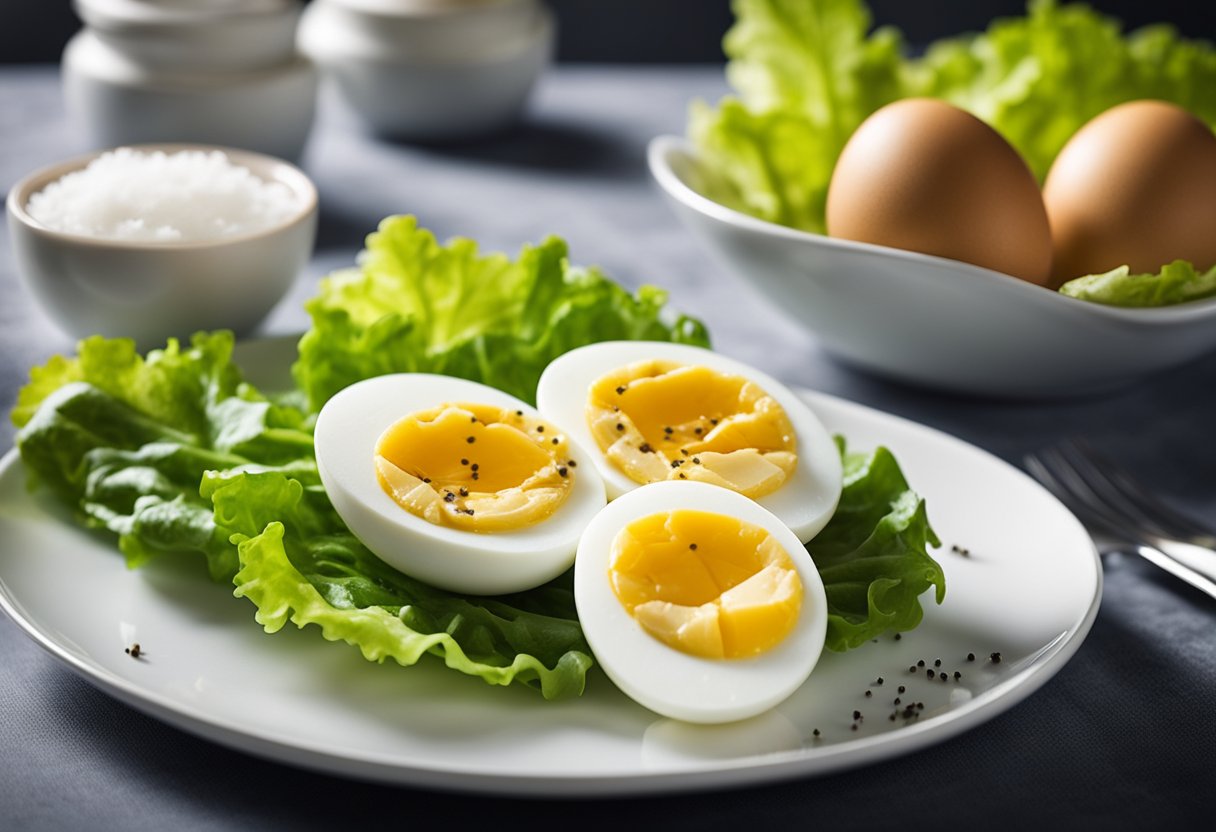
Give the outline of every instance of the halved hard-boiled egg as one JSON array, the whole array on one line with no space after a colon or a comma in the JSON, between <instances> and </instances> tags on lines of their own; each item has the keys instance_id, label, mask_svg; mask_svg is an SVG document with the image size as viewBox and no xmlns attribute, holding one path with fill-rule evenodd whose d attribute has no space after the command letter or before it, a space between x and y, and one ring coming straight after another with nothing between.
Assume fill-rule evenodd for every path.
<instances>
[{"instance_id":1,"label":"halved hard-boiled egg","mask_svg":"<svg viewBox=\"0 0 1216 832\"><path fill-rule=\"evenodd\" d=\"M528 404L493 388L458 378L425 374L398 374L370 378L344 389L328 401L318 416L315 433L316 458L321 478L334 507L352 531L374 554L401 571L444 589L475 594L501 594L535 587L569 569L584 528L606 501L604 486L588 454Z\"/></svg>"},{"instance_id":2,"label":"halved hard-boiled egg","mask_svg":"<svg viewBox=\"0 0 1216 832\"><path fill-rule=\"evenodd\" d=\"M593 519L580 542L575 567L575 594L580 623L596 658L612 681L635 701L665 716L692 722L714 723L738 720L766 711L791 695L811 673L823 649L828 611L823 583L806 548L784 522L752 500L728 489L697 482L663 482L642 486L613 501Z\"/></svg>"},{"instance_id":3,"label":"halved hard-boiled egg","mask_svg":"<svg viewBox=\"0 0 1216 832\"><path fill-rule=\"evenodd\" d=\"M660 482L699 482L722 487L753 499L779 517L805 543L829 521L841 494L842 470L839 454L828 433L803 400L776 380L747 365L702 348L663 342L602 342L576 349L555 359L542 374L537 391L538 409L590 451L612 499L645 484Z\"/></svg>"}]
</instances>

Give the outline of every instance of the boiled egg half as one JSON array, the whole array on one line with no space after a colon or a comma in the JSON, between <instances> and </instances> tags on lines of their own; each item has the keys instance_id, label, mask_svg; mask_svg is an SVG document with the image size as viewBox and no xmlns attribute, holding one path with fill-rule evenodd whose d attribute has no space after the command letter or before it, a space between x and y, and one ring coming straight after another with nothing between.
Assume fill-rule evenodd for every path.
<instances>
[{"instance_id":1,"label":"boiled egg half","mask_svg":"<svg viewBox=\"0 0 1216 832\"><path fill-rule=\"evenodd\" d=\"M612 500L645 484L660 482L697 482L721 487L757 501L793 530L801 541L809 541L831 518L841 494L842 470L839 454L828 432L800 397L771 377L747 365L702 348L663 342L601 342L576 349L555 359L542 374L537 391L538 409L590 452Z\"/></svg>"},{"instance_id":2,"label":"boiled egg half","mask_svg":"<svg viewBox=\"0 0 1216 832\"><path fill-rule=\"evenodd\" d=\"M636 488L608 505L591 521L579 546L575 567L575 599L584 634L603 670L619 688L638 703L662 715L689 722L718 723L742 719L770 709L793 693L811 673L823 648L827 622L826 597L822 581L804 545L782 520L750 499L729 489L698 482L661 482Z\"/></svg>"},{"instance_id":3,"label":"boiled egg half","mask_svg":"<svg viewBox=\"0 0 1216 832\"><path fill-rule=\"evenodd\" d=\"M377 556L400 571L446 590L476 594L498 594L532 589L569 569L585 527L606 501L604 486L589 455L529 405L494 388L458 378L426 374L395 374L366 379L339 392L320 410L315 431L316 458L322 482L337 512L355 535Z\"/></svg>"}]
</instances>

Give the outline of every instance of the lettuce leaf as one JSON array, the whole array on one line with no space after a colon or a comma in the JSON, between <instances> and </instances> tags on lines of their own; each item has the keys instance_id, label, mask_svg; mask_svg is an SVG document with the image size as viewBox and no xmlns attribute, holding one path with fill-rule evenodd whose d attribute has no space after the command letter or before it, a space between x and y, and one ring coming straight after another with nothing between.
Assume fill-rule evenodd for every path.
<instances>
[{"instance_id":1,"label":"lettuce leaf","mask_svg":"<svg viewBox=\"0 0 1216 832\"><path fill-rule=\"evenodd\" d=\"M1156 274L1131 274L1129 266L1122 266L1106 273L1084 276L1067 282L1060 287L1059 292L1078 299L1122 307L1157 307L1216 297L1216 265L1204 272L1198 272L1190 262L1178 260L1166 265Z\"/></svg>"},{"instance_id":2,"label":"lettuce leaf","mask_svg":"<svg viewBox=\"0 0 1216 832\"><path fill-rule=\"evenodd\" d=\"M231 360L233 337L228 332L195 335L188 349L171 340L165 348L140 357L131 340L93 337L81 342L75 358L56 357L31 371L31 382L21 391L11 417L20 429L15 440L27 469L79 511L84 524L113 531L130 566L138 566L165 552L197 552L204 555L215 579L230 579L237 566L235 550L213 528L211 503L198 494L198 483L209 469L278 466L298 473L316 469L311 459L312 440L300 411L272 404L244 382Z\"/></svg>"},{"instance_id":3,"label":"lettuce leaf","mask_svg":"<svg viewBox=\"0 0 1216 832\"><path fill-rule=\"evenodd\" d=\"M382 662L389 658L406 667L428 653L440 656L448 667L499 686L516 681L537 688L547 700L580 695L592 660L577 619L568 576L528 592L501 598L466 597L436 589L392 569L373 555L348 531L318 486L309 487L278 472L207 475L201 490L213 499L216 521L237 546L241 570L235 575L235 596L249 598L257 607L256 619L269 633L278 631L289 621L301 628L315 624L324 638L357 646L366 660Z\"/></svg>"},{"instance_id":4,"label":"lettuce leaf","mask_svg":"<svg viewBox=\"0 0 1216 832\"><path fill-rule=\"evenodd\" d=\"M826 190L841 149L853 131L872 111L900 97L923 96L943 98L986 120L1023 155L1041 180L1064 144L1088 120L1118 103L1148 97L1174 102L1216 127L1216 49L1208 42L1182 39L1172 27L1157 24L1125 35L1119 22L1080 3L1062 5L1053 0L1030 0L1027 16L995 20L985 32L938 41L919 59L903 57L900 34L887 28L868 34L869 14L863 0L735 0L736 22L724 40L728 77L738 94L724 98L716 108L693 102L687 130L702 160L698 190L734 209L783 225L823 233Z\"/></svg>"},{"instance_id":5,"label":"lettuce leaf","mask_svg":"<svg viewBox=\"0 0 1216 832\"><path fill-rule=\"evenodd\" d=\"M723 40L729 62L727 74L739 97L726 97L717 109L695 101L690 110L689 133L702 158L702 179L697 188L720 202L767 220L821 233L828 185L841 150L855 129L870 113L905 93L901 37L892 29L881 29L867 37L871 19L865 6L856 0L734 0L737 21Z\"/></svg>"},{"instance_id":6,"label":"lettuce leaf","mask_svg":"<svg viewBox=\"0 0 1216 832\"><path fill-rule=\"evenodd\" d=\"M924 617L919 597L932 586L936 588L935 601L941 605L945 594L945 576L939 564L928 554L927 547L941 545L928 520L924 500L911 490L891 452L881 447L868 454L846 452L844 440L837 438L844 462L844 486L838 508L826 527L807 546L825 584L829 613L826 647L837 652L855 648L884 633L912 630Z\"/></svg>"},{"instance_id":7,"label":"lettuce leaf","mask_svg":"<svg viewBox=\"0 0 1216 832\"><path fill-rule=\"evenodd\" d=\"M368 239L358 268L339 272L323 280L319 294L306 304L313 325L301 340L294 375L314 411L343 387L368 377L395 372L441 373L486 383L532 403L540 373L553 358L580 345L607 340L666 340L708 346L708 334L700 322L682 315L667 323L661 315L667 295L655 287L642 287L634 296L596 270L570 267L565 243L556 237L522 250L515 262L500 254L480 255L474 241L457 238L442 245L411 216L388 217Z\"/></svg>"}]
</instances>

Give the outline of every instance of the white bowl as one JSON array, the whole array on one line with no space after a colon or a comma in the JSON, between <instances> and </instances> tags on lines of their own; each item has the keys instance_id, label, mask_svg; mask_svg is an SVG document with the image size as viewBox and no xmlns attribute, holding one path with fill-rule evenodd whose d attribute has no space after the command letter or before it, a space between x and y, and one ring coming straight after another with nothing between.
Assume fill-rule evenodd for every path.
<instances>
[{"instance_id":1,"label":"white bowl","mask_svg":"<svg viewBox=\"0 0 1216 832\"><path fill-rule=\"evenodd\" d=\"M55 323L72 336L133 337L142 349L163 345L167 337L187 337L196 330L230 329L240 335L251 331L282 298L311 254L316 229L317 193L308 177L292 165L268 156L236 150L194 145L147 145L138 149L171 152L187 149L223 150L234 164L244 166L265 181L281 182L297 196L300 206L287 220L267 229L210 241L163 243L103 239L51 230L34 219L26 209L30 196L66 174L84 167L101 153L93 153L41 169L19 181L10 191L6 203L9 230L18 273L24 284Z\"/></svg>"},{"instance_id":2,"label":"white bowl","mask_svg":"<svg viewBox=\"0 0 1216 832\"><path fill-rule=\"evenodd\" d=\"M692 145L683 138L669 136L652 139L648 153L649 168L682 222L705 241L732 271L765 294L775 306L816 336L826 350L844 361L884 376L947 390L1008 397L1062 396L1104 391L1193 359L1216 347L1216 298L1166 308L1124 309L1074 299L994 271L953 260L800 231L747 216L706 198L695 190L698 162Z\"/></svg>"},{"instance_id":3,"label":"white bowl","mask_svg":"<svg viewBox=\"0 0 1216 832\"><path fill-rule=\"evenodd\" d=\"M72 7L94 36L146 69L176 72L208 71L228 74L280 66L293 60L295 49L295 33L301 7L296 0L245 0L241 2L149 2L145 0L73 0Z\"/></svg>"},{"instance_id":4,"label":"white bowl","mask_svg":"<svg viewBox=\"0 0 1216 832\"><path fill-rule=\"evenodd\" d=\"M69 112L83 125L93 146L103 147L152 142L190 142L237 147L292 160L300 158L314 119L318 78L310 61L294 54L286 62L259 69L226 72L160 71L144 66L88 30L83 30L70 41L64 52L62 70L65 97Z\"/></svg>"},{"instance_id":5,"label":"white bowl","mask_svg":"<svg viewBox=\"0 0 1216 832\"><path fill-rule=\"evenodd\" d=\"M447 13L404 15L379 14L334 1L320 0L310 5L302 17L298 39L299 47L333 80L346 102L374 133L389 137L427 141L470 137L501 128L518 117L534 84L551 59L555 29L551 12L534 3L503 2ZM495 21L501 36L492 38Z\"/></svg>"}]
</instances>

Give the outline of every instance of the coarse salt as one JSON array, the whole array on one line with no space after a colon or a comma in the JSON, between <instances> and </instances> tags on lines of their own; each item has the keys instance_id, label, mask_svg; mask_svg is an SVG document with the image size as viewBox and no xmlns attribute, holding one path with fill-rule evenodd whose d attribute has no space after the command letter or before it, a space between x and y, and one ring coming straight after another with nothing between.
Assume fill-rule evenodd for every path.
<instances>
[{"instance_id":1,"label":"coarse salt","mask_svg":"<svg viewBox=\"0 0 1216 832\"><path fill-rule=\"evenodd\" d=\"M300 210L300 200L283 183L262 181L247 168L235 164L221 151L186 150L172 153L146 152L130 148L121 148L102 154L83 169L67 174L31 196L25 208L35 220L52 230L98 238L165 243L215 240L262 230L281 223Z\"/></svg>"}]
</instances>

